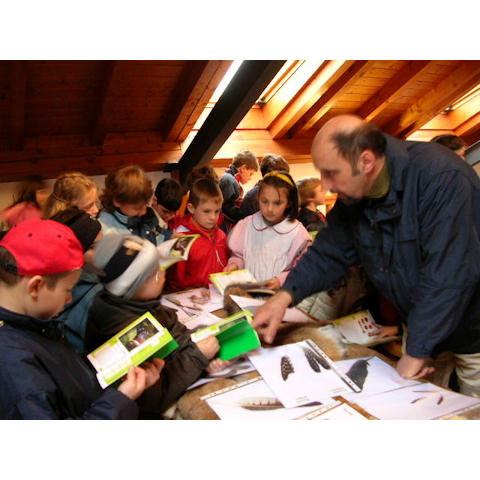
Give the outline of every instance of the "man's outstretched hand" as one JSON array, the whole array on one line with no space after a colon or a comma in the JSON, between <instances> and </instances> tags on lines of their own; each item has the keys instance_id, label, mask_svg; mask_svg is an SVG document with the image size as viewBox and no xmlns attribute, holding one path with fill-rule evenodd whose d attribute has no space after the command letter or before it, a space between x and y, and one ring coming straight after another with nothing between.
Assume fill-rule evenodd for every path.
<instances>
[{"instance_id":1,"label":"man's outstretched hand","mask_svg":"<svg viewBox=\"0 0 480 480\"><path fill-rule=\"evenodd\" d=\"M266 303L256 310L254 317L253 326L257 331L260 336L265 343L271 344L273 341L284 316L286 310L292 301L291 295L286 291L282 290L273 295Z\"/></svg>"}]
</instances>

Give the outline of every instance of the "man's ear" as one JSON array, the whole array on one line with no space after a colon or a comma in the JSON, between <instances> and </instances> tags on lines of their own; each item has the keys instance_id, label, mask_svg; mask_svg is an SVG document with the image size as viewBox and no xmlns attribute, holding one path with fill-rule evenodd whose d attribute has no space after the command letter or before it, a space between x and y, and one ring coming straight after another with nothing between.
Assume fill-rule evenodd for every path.
<instances>
[{"instance_id":1,"label":"man's ear","mask_svg":"<svg viewBox=\"0 0 480 480\"><path fill-rule=\"evenodd\" d=\"M119 202L114 198L116 197L113 197L112 200L113 205L117 208L121 207L120 206Z\"/></svg>"},{"instance_id":2,"label":"man's ear","mask_svg":"<svg viewBox=\"0 0 480 480\"><path fill-rule=\"evenodd\" d=\"M192 203L187 203L187 206L186 206L189 213L193 215L195 211L195 207L194 206Z\"/></svg>"},{"instance_id":3,"label":"man's ear","mask_svg":"<svg viewBox=\"0 0 480 480\"><path fill-rule=\"evenodd\" d=\"M45 287L45 279L41 276L39 275L35 275L28 280L26 288L28 293L32 298L36 300L38 298L40 290Z\"/></svg>"},{"instance_id":4,"label":"man's ear","mask_svg":"<svg viewBox=\"0 0 480 480\"><path fill-rule=\"evenodd\" d=\"M372 172L374 170L376 163L376 157L372 150L364 150L360 155L359 159L360 161L360 165L362 168L364 173L368 174Z\"/></svg>"}]
</instances>

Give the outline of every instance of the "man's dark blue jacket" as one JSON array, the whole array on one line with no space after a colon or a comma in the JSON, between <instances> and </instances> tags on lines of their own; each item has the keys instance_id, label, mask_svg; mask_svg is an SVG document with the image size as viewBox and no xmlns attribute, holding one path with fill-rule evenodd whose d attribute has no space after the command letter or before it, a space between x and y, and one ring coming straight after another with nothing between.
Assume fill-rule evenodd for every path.
<instances>
[{"instance_id":1,"label":"man's dark blue jacket","mask_svg":"<svg viewBox=\"0 0 480 480\"><path fill-rule=\"evenodd\" d=\"M283 288L293 294L295 304L315 292L327 290L345 273L349 266L361 263L376 288L395 305L404 317L408 328L406 352L415 358L424 358L439 352L470 353L480 352L480 181L473 169L454 153L442 146L429 142L413 142L401 141L386 135L387 143L386 156L391 177L390 188L386 196L378 200L363 199L360 203L348 206L338 200L327 217L328 226L319 232L313 244L290 273Z\"/></svg>"}]
</instances>

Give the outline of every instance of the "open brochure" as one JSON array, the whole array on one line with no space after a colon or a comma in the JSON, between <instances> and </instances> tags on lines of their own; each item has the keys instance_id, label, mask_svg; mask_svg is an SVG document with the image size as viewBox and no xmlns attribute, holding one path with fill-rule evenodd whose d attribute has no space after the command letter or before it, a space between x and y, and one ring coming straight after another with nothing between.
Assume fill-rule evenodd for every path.
<instances>
[{"instance_id":1,"label":"open brochure","mask_svg":"<svg viewBox=\"0 0 480 480\"><path fill-rule=\"evenodd\" d=\"M129 325L105 343L90 353L87 357L97 371L97 377L101 387L105 388L124 376L131 366L137 366L152 356L164 358L178 347L178 344L167 330L155 319L151 313L147 312Z\"/></svg>"},{"instance_id":2,"label":"open brochure","mask_svg":"<svg viewBox=\"0 0 480 480\"><path fill-rule=\"evenodd\" d=\"M264 286L264 283L259 283L251 273L248 269L243 269L241 270L235 270L231 272L222 272L210 274L210 279L212 283L223 296L225 291L225 290L229 285L236 284L251 284L257 288L260 288Z\"/></svg>"},{"instance_id":3,"label":"open brochure","mask_svg":"<svg viewBox=\"0 0 480 480\"><path fill-rule=\"evenodd\" d=\"M162 300L163 305L167 301L168 301L179 307L190 316L194 315L198 315L203 312L212 312L220 309L224 307L223 297L213 286L209 286L209 288L201 287L171 293L163 295Z\"/></svg>"},{"instance_id":4,"label":"open brochure","mask_svg":"<svg viewBox=\"0 0 480 480\"><path fill-rule=\"evenodd\" d=\"M199 330L191 334L192 341L196 343L211 336L216 336L220 345L220 349L217 356L222 360L226 361L252 350L260 346L260 341L256 332L251 325L253 320L251 313L247 310L243 310L214 324Z\"/></svg>"},{"instance_id":5,"label":"open brochure","mask_svg":"<svg viewBox=\"0 0 480 480\"><path fill-rule=\"evenodd\" d=\"M195 240L201 236L198 234L186 234L163 242L156 247L161 257L160 264L162 269L166 270L167 268L176 263L187 259L192 245Z\"/></svg>"},{"instance_id":6,"label":"open brochure","mask_svg":"<svg viewBox=\"0 0 480 480\"><path fill-rule=\"evenodd\" d=\"M378 339L376 338L375 333L380 330L376 324L372 316L368 310L364 310L333 320L332 324L336 327L346 343L354 343L368 346L372 346L391 341L400 339L402 337L396 336L391 336ZM320 331L324 327L319 327Z\"/></svg>"}]
</instances>

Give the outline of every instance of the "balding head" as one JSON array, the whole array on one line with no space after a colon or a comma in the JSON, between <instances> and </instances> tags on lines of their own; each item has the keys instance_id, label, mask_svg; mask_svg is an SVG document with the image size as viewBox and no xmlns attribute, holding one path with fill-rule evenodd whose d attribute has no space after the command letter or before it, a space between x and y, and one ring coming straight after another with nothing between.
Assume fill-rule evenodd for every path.
<instances>
[{"instance_id":1,"label":"balding head","mask_svg":"<svg viewBox=\"0 0 480 480\"><path fill-rule=\"evenodd\" d=\"M317 148L321 148L327 142L332 142L332 137L336 134L340 133L349 134L356 129L366 124L367 122L359 116L353 115L339 115L334 117L325 123L314 138L311 148L312 152Z\"/></svg>"},{"instance_id":2,"label":"balding head","mask_svg":"<svg viewBox=\"0 0 480 480\"><path fill-rule=\"evenodd\" d=\"M338 193L341 200L348 201L361 198L367 195L383 166L385 159L386 140L383 134L377 127L354 115L340 115L329 120L316 135L312 144L311 154L316 167L320 170L324 188Z\"/></svg>"}]
</instances>

